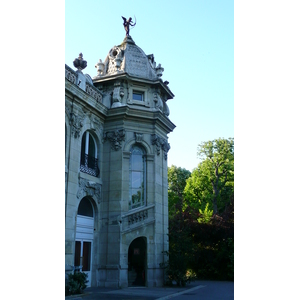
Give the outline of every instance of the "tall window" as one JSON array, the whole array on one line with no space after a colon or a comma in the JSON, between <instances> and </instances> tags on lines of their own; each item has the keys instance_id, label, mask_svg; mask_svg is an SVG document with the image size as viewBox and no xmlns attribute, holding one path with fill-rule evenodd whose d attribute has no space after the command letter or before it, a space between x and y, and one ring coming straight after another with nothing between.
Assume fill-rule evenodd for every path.
<instances>
[{"instance_id":1,"label":"tall window","mask_svg":"<svg viewBox=\"0 0 300 300\"><path fill-rule=\"evenodd\" d=\"M129 209L137 208L145 205L146 195L146 168L145 151L141 148L136 145L131 148L130 165L129 171L130 181L130 185L129 192L130 196L129 203Z\"/></svg>"},{"instance_id":2,"label":"tall window","mask_svg":"<svg viewBox=\"0 0 300 300\"><path fill-rule=\"evenodd\" d=\"M99 173L96 144L93 137L92 136L87 130L83 135L82 140L81 150L81 154L80 171L84 172L93 176L97 176L100 174Z\"/></svg>"}]
</instances>

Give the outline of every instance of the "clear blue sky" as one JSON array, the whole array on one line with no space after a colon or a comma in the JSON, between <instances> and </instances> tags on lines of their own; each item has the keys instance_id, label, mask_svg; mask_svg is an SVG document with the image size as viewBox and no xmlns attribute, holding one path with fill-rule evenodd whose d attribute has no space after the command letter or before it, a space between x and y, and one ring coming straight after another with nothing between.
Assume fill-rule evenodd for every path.
<instances>
[{"instance_id":1,"label":"clear blue sky","mask_svg":"<svg viewBox=\"0 0 300 300\"><path fill-rule=\"evenodd\" d=\"M157 63L161 63L164 70L162 79L170 82L169 87L175 95L174 99L167 101L170 109L170 119L176 126L175 130L169 134L169 141L171 148L168 154L168 166L174 165L191 170L198 166L197 145L202 142L222 137L226 138L234 137L234 12L233 1L222 0L190 1L119 1L89 1L65 0L65 63L73 68L73 61L81 51L89 66L83 71L92 77L96 75L95 63L101 58L103 61L113 45L118 45L123 41L125 34L121 16L136 18L137 23L130 33L135 42L147 54L154 54Z\"/></svg>"}]
</instances>

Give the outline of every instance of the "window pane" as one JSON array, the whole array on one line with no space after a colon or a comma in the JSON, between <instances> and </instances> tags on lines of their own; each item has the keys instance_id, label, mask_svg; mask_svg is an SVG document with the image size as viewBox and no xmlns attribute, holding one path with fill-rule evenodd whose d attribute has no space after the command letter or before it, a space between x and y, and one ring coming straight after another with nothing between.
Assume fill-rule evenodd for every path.
<instances>
[{"instance_id":1,"label":"window pane","mask_svg":"<svg viewBox=\"0 0 300 300\"><path fill-rule=\"evenodd\" d=\"M74 266L80 266L80 262L81 248L81 243L80 241L76 241L75 246L75 251Z\"/></svg>"},{"instance_id":2,"label":"window pane","mask_svg":"<svg viewBox=\"0 0 300 300\"><path fill-rule=\"evenodd\" d=\"M82 271L90 271L91 252L91 242L83 242L83 250L82 267Z\"/></svg>"},{"instance_id":3,"label":"window pane","mask_svg":"<svg viewBox=\"0 0 300 300\"><path fill-rule=\"evenodd\" d=\"M137 170L142 171L143 169L143 159L142 155L132 155L131 165L131 169L133 170Z\"/></svg>"},{"instance_id":4,"label":"window pane","mask_svg":"<svg viewBox=\"0 0 300 300\"><path fill-rule=\"evenodd\" d=\"M95 152L95 146L92 136L91 138L91 133L89 136L89 144L88 155L92 157L96 157Z\"/></svg>"},{"instance_id":5,"label":"window pane","mask_svg":"<svg viewBox=\"0 0 300 300\"><path fill-rule=\"evenodd\" d=\"M81 149L81 164L84 165L85 165L85 149L86 137L86 133L84 133L82 138Z\"/></svg>"},{"instance_id":6,"label":"window pane","mask_svg":"<svg viewBox=\"0 0 300 300\"><path fill-rule=\"evenodd\" d=\"M132 189L131 198L131 207L134 208L139 206L143 204L143 193L142 189Z\"/></svg>"},{"instance_id":7,"label":"window pane","mask_svg":"<svg viewBox=\"0 0 300 300\"><path fill-rule=\"evenodd\" d=\"M138 172L132 171L131 176L131 187L134 188L140 188L142 187L143 179L143 174L142 172Z\"/></svg>"},{"instance_id":8,"label":"window pane","mask_svg":"<svg viewBox=\"0 0 300 300\"><path fill-rule=\"evenodd\" d=\"M133 100L143 101L143 93L141 92L133 91Z\"/></svg>"},{"instance_id":9,"label":"window pane","mask_svg":"<svg viewBox=\"0 0 300 300\"><path fill-rule=\"evenodd\" d=\"M143 205L144 205L145 189L144 183L145 177L144 179L145 173L145 168L144 153L143 149L135 145L131 148L130 167L130 186L129 191L130 195L129 204L129 209L132 209L137 208Z\"/></svg>"},{"instance_id":10,"label":"window pane","mask_svg":"<svg viewBox=\"0 0 300 300\"><path fill-rule=\"evenodd\" d=\"M78 215L88 216L89 217L93 217L93 210L92 206L90 202L87 198L83 198L85 199L82 199L79 205L78 210Z\"/></svg>"}]
</instances>

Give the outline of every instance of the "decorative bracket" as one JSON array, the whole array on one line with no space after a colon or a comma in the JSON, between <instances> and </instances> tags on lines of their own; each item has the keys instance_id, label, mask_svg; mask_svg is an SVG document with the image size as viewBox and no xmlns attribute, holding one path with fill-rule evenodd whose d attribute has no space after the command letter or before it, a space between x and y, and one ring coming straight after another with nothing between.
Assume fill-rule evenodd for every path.
<instances>
[{"instance_id":1,"label":"decorative bracket","mask_svg":"<svg viewBox=\"0 0 300 300\"><path fill-rule=\"evenodd\" d=\"M111 144L111 149L118 151L122 146L122 141L125 141L125 131L124 129L120 129L110 132L106 132L104 135L104 141L109 140Z\"/></svg>"},{"instance_id":2,"label":"decorative bracket","mask_svg":"<svg viewBox=\"0 0 300 300\"><path fill-rule=\"evenodd\" d=\"M101 185L92 181L88 181L87 179L79 178L79 187L76 195L78 199L82 198L85 196L95 196L99 205L100 202L101 200Z\"/></svg>"},{"instance_id":3,"label":"decorative bracket","mask_svg":"<svg viewBox=\"0 0 300 300\"><path fill-rule=\"evenodd\" d=\"M151 137L151 143L156 146L157 155L161 154L160 153L161 148L162 149L164 153L164 159L167 160L167 154L170 148L170 144L166 141L168 140L162 138L155 134L152 134Z\"/></svg>"},{"instance_id":4,"label":"decorative bracket","mask_svg":"<svg viewBox=\"0 0 300 300\"><path fill-rule=\"evenodd\" d=\"M136 143L141 143L143 140L143 133L135 133L135 139Z\"/></svg>"}]
</instances>

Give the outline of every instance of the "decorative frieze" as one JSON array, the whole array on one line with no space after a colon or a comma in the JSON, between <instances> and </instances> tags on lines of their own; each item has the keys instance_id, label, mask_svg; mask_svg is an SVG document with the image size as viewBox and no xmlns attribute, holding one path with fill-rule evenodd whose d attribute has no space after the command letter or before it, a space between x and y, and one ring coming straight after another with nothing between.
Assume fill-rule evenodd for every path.
<instances>
[{"instance_id":1,"label":"decorative frieze","mask_svg":"<svg viewBox=\"0 0 300 300\"><path fill-rule=\"evenodd\" d=\"M104 141L109 140L111 144L111 149L118 151L122 146L122 141L125 141L125 131L124 129L120 129L110 132L106 132L104 135Z\"/></svg>"},{"instance_id":2,"label":"decorative frieze","mask_svg":"<svg viewBox=\"0 0 300 300\"><path fill-rule=\"evenodd\" d=\"M102 103L102 95L98 89L87 82L86 83L86 93L88 94L96 100L97 102Z\"/></svg>"},{"instance_id":3,"label":"decorative frieze","mask_svg":"<svg viewBox=\"0 0 300 300\"><path fill-rule=\"evenodd\" d=\"M77 198L80 199L86 196L91 196L91 197L95 196L96 199L99 204L101 200L101 185L92 181L82 178L79 178L79 185L77 193Z\"/></svg>"},{"instance_id":4,"label":"decorative frieze","mask_svg":"<svg viewBox=\"0 0 300 300\"><path fill-rule=\"evenodd\" d=\"M76 82L76 75L75 71L70 68L69 66L65 65L65 78L70 81L70 82L75 84Z\"/></svg>"},{"instance_id":5,"label":"decorative frieze","mask_svg":"<svg viewBox=\"0 0 300 300\"><path fill-rule=\"evenodd\" d=\"M155 134L152 134L151 137L151 143L156 146L156 151L158 156L160 154L160 150L162 149L164 153L164 159L167 160L167 154L170 148L170 144L166 141L168 140L162 138Z\"/></svg>"}]
</instances>

